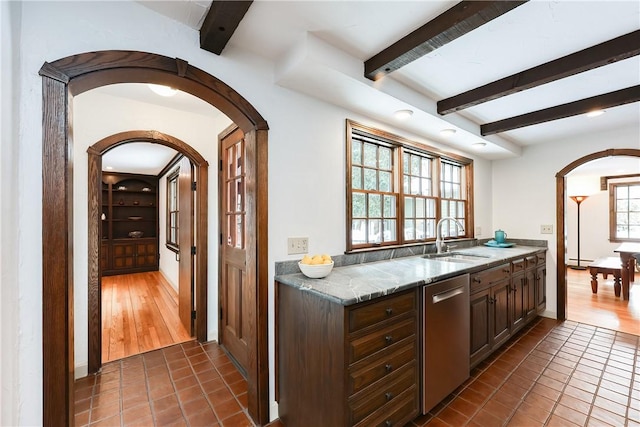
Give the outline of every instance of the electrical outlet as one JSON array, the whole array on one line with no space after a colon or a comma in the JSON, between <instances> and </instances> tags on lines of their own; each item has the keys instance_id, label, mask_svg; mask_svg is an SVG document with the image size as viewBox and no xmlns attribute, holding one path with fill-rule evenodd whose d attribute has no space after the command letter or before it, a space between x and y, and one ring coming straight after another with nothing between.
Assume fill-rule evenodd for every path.
<instances>
[{"instance_id":1,"label":"electrical outlet","mask_svg":"<svg viewBox=\"0 0 640 427\"><path fill-rule=\"evenodd\" d=\"M553 225L541 225L541 234L553 234Z\"/></svg>"},{"instance_id":2,"label":"electrical outlet","mask_svg":"<svg viewBox=\"0 0 640 427\"><path fill-rule=\"evenodd\" d=\"M308 237L293 237L288 239L288 244L287 242L288 252L289 255L298 254L304 254L308 253Z\"/></svg>"},{"instance_id":3,"label":"electrical outlet","mask_svg":"<svg viewBox=\"0 0 640 427\"><path fill-rule=\"evenodd\" d=\"M480 226L476 226L475 229L475 235L478 236L482 235L481 228Z\"/></svg>"}]
</instances>

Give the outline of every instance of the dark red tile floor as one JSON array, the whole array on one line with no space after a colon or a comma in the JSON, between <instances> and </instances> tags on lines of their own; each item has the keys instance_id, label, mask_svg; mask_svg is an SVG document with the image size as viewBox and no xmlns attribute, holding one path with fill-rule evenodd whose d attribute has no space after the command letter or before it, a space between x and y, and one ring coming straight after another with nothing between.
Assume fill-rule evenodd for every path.
<instances>
[{"instance_id":1,"label":"dark red tile floor","mask_svg":"<svg viewBox=\"0 0 640 427\"><path fill-rule=\"evenodd\" d=\"M640 337L573 322L558 323L551 319L540 318L530 326L516 335L496 353L473 370L469 380L428 413L413 421L410 426L524 426L613 426L640 427ZM76 426L254 426L247 414L247 383L218 344L188 342L163 349L105 364L100 374L77 380L75 390ZM279 421L269 425L283 427Z\"/></svg>"}]
</instances>

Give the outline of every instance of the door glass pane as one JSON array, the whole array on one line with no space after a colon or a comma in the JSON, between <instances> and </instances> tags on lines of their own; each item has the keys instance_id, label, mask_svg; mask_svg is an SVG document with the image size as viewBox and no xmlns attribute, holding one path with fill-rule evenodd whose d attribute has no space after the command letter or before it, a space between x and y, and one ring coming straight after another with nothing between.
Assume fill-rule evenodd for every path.
<instances>
[{"instance_id":1,"label":"door glass pane","mask_svg":"<svg viewBox=\"0 0 640 427\"><path fill-rule=\"evenodd\" d=\"M243 210L242 198L243 192L243 180L239 179L237 182L236 206L236 211L240 211L239 212Z\"/></svg>"},{"instance_id":2,"label":"door glass pane","mask_svg":"<svg viewBox=\"0 0 640 427\"><path fill-rule=\"evenodd\" d=\"M239 214L235 216L236 220L236 236L235 247L238 248L242 248L243 246L243 215Z\"/></svg>"}]
</instances>

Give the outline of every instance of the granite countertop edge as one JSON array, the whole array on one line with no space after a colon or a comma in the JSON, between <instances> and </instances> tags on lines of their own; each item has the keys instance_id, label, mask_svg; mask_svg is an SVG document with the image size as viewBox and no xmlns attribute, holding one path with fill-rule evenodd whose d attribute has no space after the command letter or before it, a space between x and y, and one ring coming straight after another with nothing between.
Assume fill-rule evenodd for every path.
<instances>
[{"instance_id":1,"label":"granite countertop edge","mask_svg":"<svg viewBox=\"0 0 640 427\"><path fill-rule=\"evenodd\" d=\"M421 255L339 267L335 267L327 277L320 279L311 279L300 273L276 275L275 281L332 301L343 306L347 306L392 294L405 290L447 279L458 275L480 271L540 252L544 251L548 248L535 246L517 246L510 248L491 248L483 246L477 246L456 251L458 253L477 256L478 260L471 263L444 262L425 258Z\"/></svg>"}]
</instances>

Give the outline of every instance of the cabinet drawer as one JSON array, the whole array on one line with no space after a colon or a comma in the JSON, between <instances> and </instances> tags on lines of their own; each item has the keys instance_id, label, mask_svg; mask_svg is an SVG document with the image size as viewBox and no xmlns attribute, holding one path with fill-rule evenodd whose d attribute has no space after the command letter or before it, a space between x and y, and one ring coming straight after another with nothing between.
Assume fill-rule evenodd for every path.
<instances>
[{"instance_id":1,"label":"cabinet drawer","mask_svg":"<svg viewBox=\"0 0 640 427\"><path fill-rule=\"evenodd\" d=\"M537 256L533 255L535 256L530 256L526 258L526 267L529 268L535 267L537 263Z\"/></svg>"},{"instance_id":2,"label":"cabinet drawer","mask_svg":"<svg viewBox=\"0 0 640 427\"><path fill-rule=\"evenodd\" d=\"M414 386L406 390L399 396L380 408L356 425L356 427L401 427L405 425L416 417L418 413L418 398L417 387Z\"/></svg>"},{"instance_id":3,"label":"cabinet drawer","mask_svg":"<svg viewBox=\"0 0 640 427\"><path fill-rule=\"evenodd\" d=\"M416 309L416 292L413 290L409 292L399 295L386 298L381 301L369 304L353 309L349 311L349 331L352 332L359 330L385 320L391 319Z\"/></svg>"},{"instance_id":4,"label":"cabinet drawer","mask_svg":"<svg viewBox=\"0 0 640 427\"><path fill-rule=\"evenodd\" d=\"M523 271L525 268L525 259L518 259L520 260L515 260L511 262L512 274L514 274Z\"/></svg>"},{"instance_id":5,"label":"cabinet drawer","mask_svg":"<svg viewBox=\"0 0 640 427\"><path fill-rule=\"evenodd\" d=\"M416 318L411 318L404 321L395 323L377 331L353 340L349 344L349 363L352 363L371 355L378 351L388 347L408 337L415 335L416 331Z\"/></svg>"},{"instance_id":6,"label":"cabinet drawer","mask_svg":"<svg viewBox=\"0 0 640 427\"><path fill-rule=\"evenodd\" d=\"M417 374L416 363L405 365L405 366L390 375L386 378L370 386L350 399L351 425L356 424L378 409L397 398L406 390L417 384Z\"/></svg>"},{"instance_id":7,"label":"cabinet drawer","mask_svg":"<svg viewBox=\"0 0 640 427\"><path fill-rule=\"evenodd\" d=\"M479 290L502 280L509 278L511 272L511 268L509 264L503 264L503 265L479 272L471 275L470 279L471 293L475 290Z\"/></svg>"},{"instance_id":8,"label":"cabinet drawer","mask_svg":"<svg viewBox=\"0 0 640 427\"><path fill-rule=\"evenodd\" d=\"M405 346L395 348L394 346L382 351L353 364L349 369L349 384L348 395L353 394L361 390L379 380L391 374L403 366L410 362L415 362L417 356L416 351L415 339L411 339Z\"/></svg>"}]
</instances>

